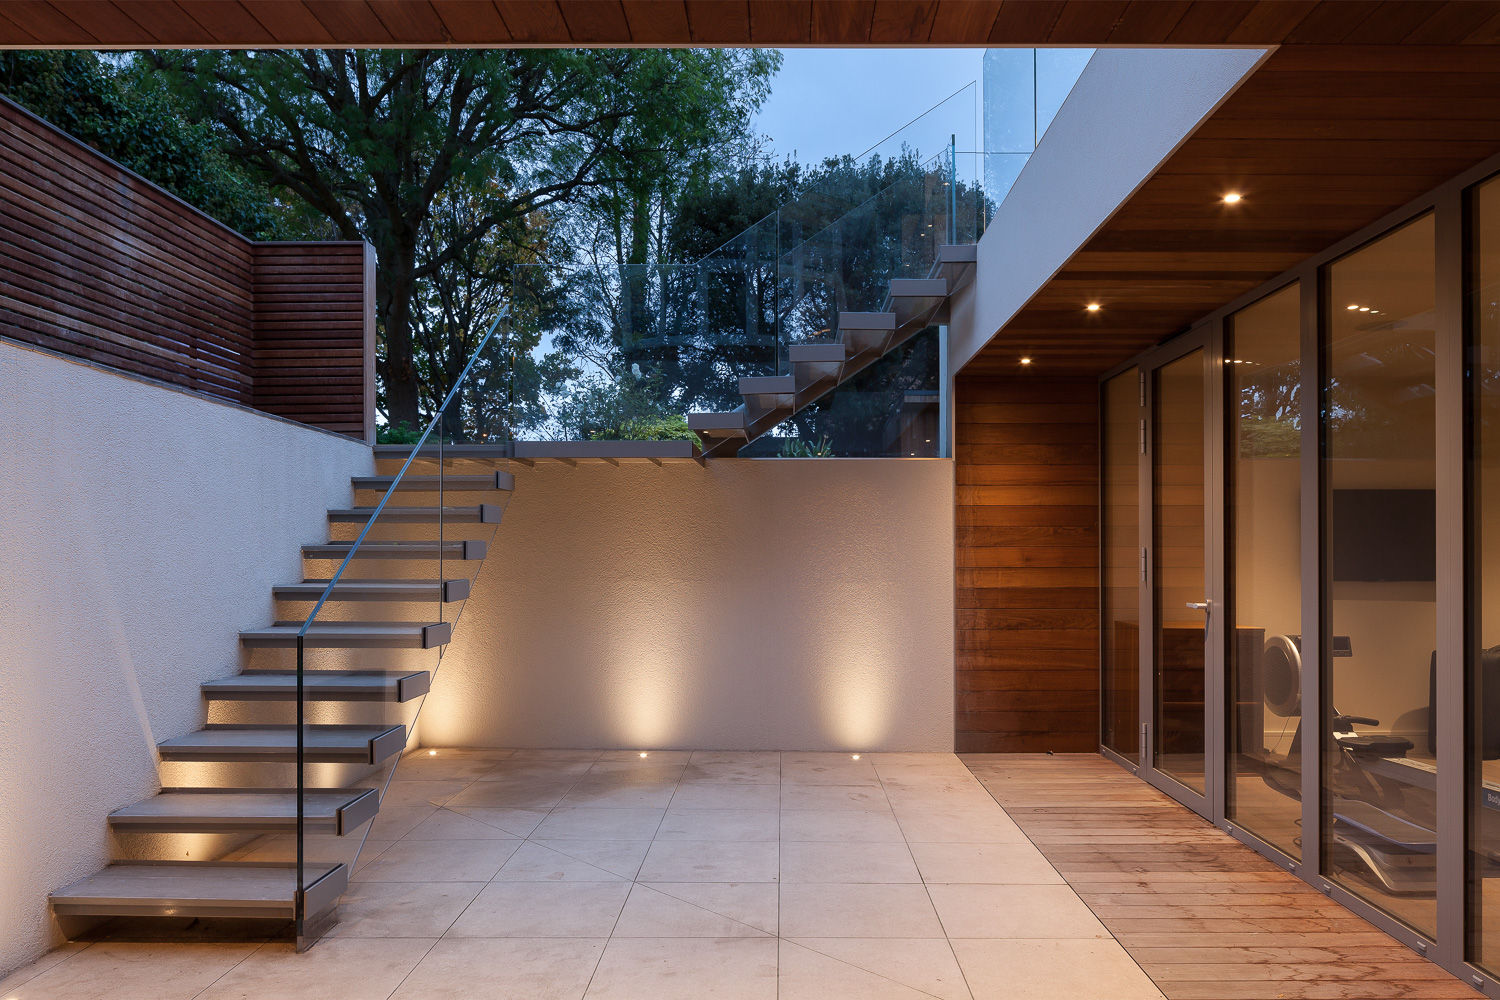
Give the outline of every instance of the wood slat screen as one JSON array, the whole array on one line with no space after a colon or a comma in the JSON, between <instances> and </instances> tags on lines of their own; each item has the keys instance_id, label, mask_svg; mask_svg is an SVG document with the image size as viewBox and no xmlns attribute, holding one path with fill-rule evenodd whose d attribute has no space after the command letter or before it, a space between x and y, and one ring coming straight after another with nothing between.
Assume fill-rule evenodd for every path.
<instances>
[{"instance_id":1,"label":"wood slat screen","mask_svg":"<svg viewBox=\"0 0 1500 1000\"><path fill-rule=\"evenodd\" d=\"M363 243L258 244L243 237L7 100L0 99L0 336L321 427L365 437L373 431L373 278Z\"/></svg>"},{"instance_id":2,"label":"wood slat screen","mask_svg":"<svg viewBox=\"0 0 1500 1000\"><path fill-rule=\"evenodd\" d=\"M1098 380L958 377L956 389L956 679L956 749L960 752L1090 752L1098 747Z\"/></svg>"},{"instance_id":3,"label":"wood slat screen","mask_svg":"<svg viewBox=\"0 0 1500 1000\"><path fill-rule=\"evenodd\" d=\"M257 408L306 423L369 439L373 437L374 388L373 253L366 243L262 243L254 246L253 285L255 304L254 355L254 404Z\"/></svg>"}]
</instances>

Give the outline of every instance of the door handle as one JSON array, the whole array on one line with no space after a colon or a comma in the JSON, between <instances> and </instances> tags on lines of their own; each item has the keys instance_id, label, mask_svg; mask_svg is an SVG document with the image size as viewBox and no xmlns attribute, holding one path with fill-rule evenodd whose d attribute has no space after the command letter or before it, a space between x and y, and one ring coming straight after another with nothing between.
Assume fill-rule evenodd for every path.
<instances>
[{"instance_id":1,"label":"door handle","mask_svg":"<svg viewBox=\"0 0 1500 1000\"><path fill-rule=\"evenodd\" d=\"M1210 607L1209 602L1186 602L1186 608L1204 611L1208 611Z\"/></svg>"}]
</instances>

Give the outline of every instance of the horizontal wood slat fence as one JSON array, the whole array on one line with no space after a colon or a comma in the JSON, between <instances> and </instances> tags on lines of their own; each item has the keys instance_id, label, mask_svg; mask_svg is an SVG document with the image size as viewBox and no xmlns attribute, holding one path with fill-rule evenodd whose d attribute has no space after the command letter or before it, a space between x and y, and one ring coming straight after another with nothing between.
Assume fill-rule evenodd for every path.
<instances>
[{"instance_id":1,"label":"horizontal wood slat fence","mask_svg":"<svg viewBox=\"0 0 1500 1000\"><path fill-rule=\"evenodd\" d=\"M373 258L366 244L355 242L258 243L247 239L7 100L0 98L0 336L326 429L373 440L374 380Z\"/></svg>"}]
</instances>

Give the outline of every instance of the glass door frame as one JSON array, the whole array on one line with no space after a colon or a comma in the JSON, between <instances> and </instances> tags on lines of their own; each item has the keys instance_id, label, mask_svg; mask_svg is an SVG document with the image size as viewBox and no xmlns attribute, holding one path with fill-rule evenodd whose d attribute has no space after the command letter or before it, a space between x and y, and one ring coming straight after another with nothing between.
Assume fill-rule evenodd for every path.
<instances>
[{"instance_id":1,"label":"glass door frame","mask_svg":"<svg viewBox=\"0 0 1500 1000\"><path fill-rule=\"evenodd\" d=\"M1206 324L1155 348L1106 374L1101 381L1136 368L1139 377L1138 534L1142 567L1139 594L1139 698L1138 765L1101 746L1101 752L1200 815L1215 821L1222 819L1225 799L1224 620L1223 549L1224 433L1221 323ZM1199 793L1157 767L1157 635L1159 623L1156 604L1157 550L1155 535L1156 377L1160 369L1197 351L1201 351L1204 359L1204 598L1209 605L1205 636L1204 717L1204 793Z\"/></svg>"},{"instance_id":2,"label":"glass door frame","mask_svg":"<svg viewBox=\"0 0 1500 1000\"><path fill-rule=\"evenodd\" d=\"M1154 719L1154 597L1149 420L1153 370L1199 345L1210 351L1207 416L1210 481L1205 493L1210 600L1222 608L1228 540L1223 507L1227 455L1223 337L1227 317L1295 282L1299 284L1302 357L1301 518L1302 630L1317 641L1303 643L1302 737L1305 756L1302 771L1303 861L1298 861L1226 818L1227 746L1227 650L1220 637L1212 642L1206 685L1218 693L1206 719L1208 794L1200 797L1155 771L1149 741L1139 765L1101 745L1099 753L1148 781L1274 863L1490 997L1500 999L1500 977L1470 961L1466 835L1471 804L1469 752L1478 733L1464 703L1475 668L1470 632L1468 575L1474 568L1468 528L1475 514L1468 510L1471 435L1468 427L1470 330L1467 316L1468 190L1500 172L1500 156L1489 157L1215 310L1184 332L1101 373L1100 384L1133 368L1140 370L1141 455L1138 516L1147 561L1141 587L1141 720ZM1325 376L1322 339L1327 309L1328 265L1428 211L1436 219L1437 302L1436 363L1437 648L1440 664L1436 687L1437 747L1437 936L1431 940L1326 877L1327 830L1322 811L1327 629L1327 576L1322 549L1326 535L1323 407Z\"/></svg>"}]
</instances>

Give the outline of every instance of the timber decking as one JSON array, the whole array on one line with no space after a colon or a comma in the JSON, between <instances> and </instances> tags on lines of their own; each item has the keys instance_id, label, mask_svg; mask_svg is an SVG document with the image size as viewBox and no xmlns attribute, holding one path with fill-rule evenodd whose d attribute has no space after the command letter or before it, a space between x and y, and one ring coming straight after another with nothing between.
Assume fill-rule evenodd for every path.
<instances>
[{"instance_id":1,"label":"timber decking","mask_svg":"<svg viewBox=\"0 0 1500 1000\"><path fill-rule=\"evenodd\" d=\"M1395 998L1471 1000L1481 994L1111 762L1093 754L1067 756L964 754L964 762L1169 1000L1373 1000Z\"/></svg>"}]
</instances>

